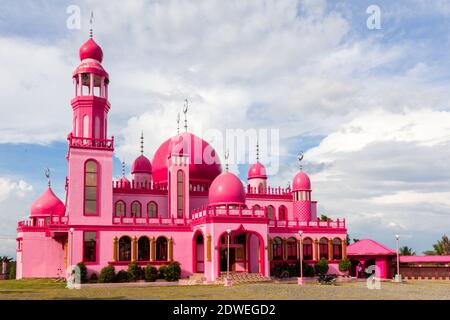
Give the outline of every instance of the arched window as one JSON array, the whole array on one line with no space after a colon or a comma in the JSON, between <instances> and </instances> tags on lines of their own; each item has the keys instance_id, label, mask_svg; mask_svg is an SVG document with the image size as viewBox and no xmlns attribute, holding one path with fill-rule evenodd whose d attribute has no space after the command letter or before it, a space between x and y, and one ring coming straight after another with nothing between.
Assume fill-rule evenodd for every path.
<instances>
[{"instance_id":1,"label":"arched window","mask_svg":"<svg viewBox=\"0 0 450 320\"><path fill-rule=\"evenodd\" d=\"M255 210L259 210L262 208L260 206L256 204L255 206L254 204L253 208L252 206L253 210L257 211Z\"/></svg>"},{"instance_id":2,"label":"arched window","mask_svg":"<svg viewBox=\"0 0 450 320\"><path fill-rule=\"evenodd\" d=\"M297 241L295 238L291 237L287 240L287 256L288 260L297 260Z\"/></svg>"},{"instance_id":3,"label":"arched window","mask_svg":"<svg viewBox=\"0 0 450 320\"><path fill-rule=\"evenodd\" d=\"M141 217L141 204L137 201L133 201L131 205L131 216L134 217Z\"/></svg>"},{"instance_id":4,"label":"arched window","mask_svg":"<svg viewBox=\"0 0 450 320\"><path fill-rule=\"evenodd\" d=\"M100 119L97 115L95 118L94 125L95 125L94 132L94 138L99 139L100 137Z\"/></svg>"},{"instance_id":5,"label":"arched window","mask_svg":"<svg viewBox=\"0 0 450 320\"><path fill-rule=\"evenodd\" d=\"M273 260L281 260L283 259L282 240L281 238L277 237L276 236L273 240L272 246Z\"/></svg>"},{"instance_id":6,"label":"arched window","mask_svg":"<svg viewBox=\"0 0 450 320\"><path fill-rule=\"evenodd\" d=\"M303 260L313 260L313 240L310 238L306 238L302 240L302 247Z\"/></svg>"},{"instance_id":7,"label":"arched window","mask_svg":"<svg viewBox=\"0 0 450 320\"><path fill-rule=\"evenodd\" d=\"M184 183L183 184L184 176L184 172L180 169L177 173L177 217L179 218L183 218L184 207L184 203L183 199L184 197L183 193L184 193L183 187Z\"/></svg>"},{"instance_id":8,"label":"arched window","mask_svg":"<svg viewBox=\"0 0 450 320\"><path fill-rule=\"evenodd\" d=\"M332 252L333 256L332 259L335 260L341 260L342 258L342 241L338 238L334 238L332 242Z\"/></svg>"},{"instance_id":9,"label":"arched window","mask_svg":"<svg viewBox=\"0 0 450 320\"><path fill-rule=\"evenodd\" d=\"M157 205L155 202L152 201L147 204L147 214L149 218L156 218L158 216Z\"/></svg>"},{"instance_id":10,"label":"arched window","mask_svg":"<svg viewBox=\"0 0 450 320\"><path fill-rule=\"evenodd\" d=\"M278 213L278 220L284 221L287 220L287 208L283 205L282 204L279 208Z\"/></svg>"},{"instance_id":11,"label":"arched window","mask_svg":"<svg viewBox=\"0 0 450 320\"><path fill-rule=\"evenodd\" d=\"M324 258L327 259L328 259L328 239L325 238L321 238L319 241L319 245L320 259Z\"/></svg>"},{"instance_id":12,"label":"arched window","mask_svg":"<svg viewBox=\"0 0 450 320\"><path fill-rule=\"evenodd\" d=\"M270 220L274 220L275 216L275 208L271 205L270 204L267 208L268 217Z\"/></svg>"},{"instance_id":13,"label":"arched window","mask_svg":"<svg viewBox=\"0 0 450 320\"><path fill-rule=\"evenodd\" d=\"M264 187L263 183L260 183L258 186L258 193L263 193L264 191Z\"/></svg>"},{"instance_id":14,"label":"arched window","mask_svg":"<svg viewBox=\"0 0 450 320\"><path fill-rule=\"evenodd\" d=\"M144 236L142 237L140 237L138 241L138 261L149 261L150 259L150 242L148 238L149 237Z\"/></svg>"},{"instance_id":15,"label":"arched window","mask_svg":"<svg viewBox=\"0 0 450 320\"><path fill-rule=\"evenodd\" d=\"M83 118L83 138L88 138L89 136L89 116L87 115L86 114Z\"/></svg>"},{"instance_id":16,"label":"arched window","mask_svg":"<svg viewBox=\"0 0 450 320\"><path fill-rule=\"evenodd\" d=\"M156 241L156 260L159 261L167 261L168 257L167 258L168 244L167 239L164 237L158 237Z\"/></svg>"},{"instance_id":17,"label":"arched window","mask_svg":"<svg viewBox=\"0 0 450 320\"><path fill-rule=\"evenodd\" d=\"M84 182L85 186L84 195L84 215L97 215L97 177L98 167L97 163L93 160L88 160L85 164L85 177Z\"/></svg>"},{"instance_id":18,"label":"arched window","mask_svg":"<svg viewBox=\"0 0 450 320\"><path fill-rule=\"evenodd\" d=\"M119 261L131 261L131 238L127 236L122 236L119 240Z\"/></svg>"},{"instance_id":19,"label":"arched window","mask_svg":"<svg viewBox=\"0 0 450 320\"><path fill-rule=\"evenodd\" d=\"M116 202L115 207L115 216L118 217L125 216L126 214L126 207L124 201L119 200L119 201Z\"/></svg>"}]
</instances>

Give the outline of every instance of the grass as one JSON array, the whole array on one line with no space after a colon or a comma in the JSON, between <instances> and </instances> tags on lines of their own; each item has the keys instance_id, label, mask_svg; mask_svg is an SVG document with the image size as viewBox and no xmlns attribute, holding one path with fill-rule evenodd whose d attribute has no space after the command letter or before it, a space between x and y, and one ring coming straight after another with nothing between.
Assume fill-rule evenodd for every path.
<instances>
[{"instance_id":1,"label":"grass","mask_svg":"<svg viewBox=\"0 0 450 320\"><path fill-rule=\"evenodd\" d=\"M401 284L382 282L380 290L369 290L364 282L339 283L335 286L329 286L310 283L302 287L291 283L272 283L244 284L226 288L220 285L194 286L146 287L89 288L75 289L65 289L65 283L57 282L50 279L33 279L31 280L8 280L0 281L0 300L13 299L29 300L34 299L172 299L194 299L199 300L216 299L220 300L235 299L300 299L304 300L331 299L408 299L416 300L425 299L441 299L450 300L450 281L411 281Z\"/></svg>"}]
</instances>

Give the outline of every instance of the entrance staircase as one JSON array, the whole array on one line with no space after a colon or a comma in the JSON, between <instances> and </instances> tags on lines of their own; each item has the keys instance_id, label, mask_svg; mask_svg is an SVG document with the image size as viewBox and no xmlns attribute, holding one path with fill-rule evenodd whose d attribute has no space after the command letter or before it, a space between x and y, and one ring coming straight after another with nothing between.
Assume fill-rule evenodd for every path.
<instances>
[{"instance_id":1,"label":"entrance staircase","mask_svg":"<svg viewBox=\"0 0 450 320\"><path fill-rule=\"evenodd\" d=\"M247 283L269 282L273 281L270 277L266 277L260 273L254 273L234 272L230 272L230 277L232 280L232 284ZM222 272L220 276L214 283L223 284L225 279L227 275L226 272Z\"/></svg>"},{"instance_id":2,"label":"entrance staircase","mask_svg":"<svg viewBox=\"0 0 450 320\"><path fill-rule=\"evenodd\" d=\"M180 279L179 282L180 284L189 285L195 285L202 284L206 283L206 278L203 273L194 273L187 279Z\"/></svg>"}]
</instances>

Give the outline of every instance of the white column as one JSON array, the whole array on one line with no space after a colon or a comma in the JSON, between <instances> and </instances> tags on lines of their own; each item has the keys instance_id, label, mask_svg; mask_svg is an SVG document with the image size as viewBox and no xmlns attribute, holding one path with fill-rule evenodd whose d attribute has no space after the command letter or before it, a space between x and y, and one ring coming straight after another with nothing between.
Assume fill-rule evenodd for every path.
<instances>
[{"instance_id":1,"label":"white column","mask_svg":"<svg viewBox=\"0 0 450 320\"><path fill-rule=\"evenodd\" d=\"M90 74L89 89L89 95L93 96L94 94L94 74L92 73Z\"/></svg>"}]
</instances>

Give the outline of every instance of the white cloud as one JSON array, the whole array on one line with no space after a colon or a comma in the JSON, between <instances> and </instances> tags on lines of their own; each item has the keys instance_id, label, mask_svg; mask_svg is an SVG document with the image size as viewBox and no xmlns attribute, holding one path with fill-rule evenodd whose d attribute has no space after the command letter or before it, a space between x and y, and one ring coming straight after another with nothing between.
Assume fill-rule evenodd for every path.
<instances>
[{"instance_id":1,"label":"white cloud","mask_svg":"<svg viewBox=\"0 0 450 320\"><path fill-rule=\"evenodd\" d=\"M12 195L20 197L24 197L27 193L33 190L33 187L25 181L23 180L11 180L10 178L6 178L0 177L0 202L2 202Z\"/></svg>"}]
</instances>

